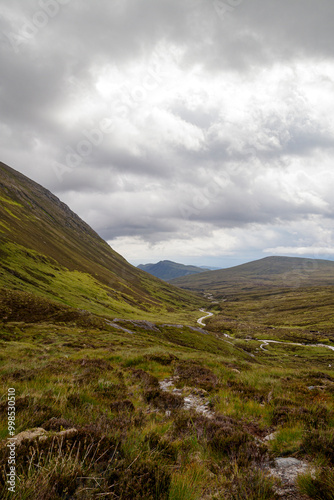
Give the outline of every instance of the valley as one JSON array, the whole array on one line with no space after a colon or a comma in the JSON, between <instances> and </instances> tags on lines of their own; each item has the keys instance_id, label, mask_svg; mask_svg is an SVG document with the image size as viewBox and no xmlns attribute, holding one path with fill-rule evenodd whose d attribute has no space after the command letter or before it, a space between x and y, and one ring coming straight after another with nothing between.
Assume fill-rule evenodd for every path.
<instances>
[{"instance_id":1,"label":"valley","mask_svg":"<svg viewBox=\"0 0 334 500\"><path fill-rule=\"evenodd\" d=\"M333 499L334 479L334 262L272 257L227 269L202 272L166 283L130 265L52 193L2 163L0 169L0 359L1 387L0 454L2 499L50 500L102 498L172 500L215 500ZM6 489L6 472L8 468L8 387L15 391L16 497Z\"/></svg>"}]
</instances>

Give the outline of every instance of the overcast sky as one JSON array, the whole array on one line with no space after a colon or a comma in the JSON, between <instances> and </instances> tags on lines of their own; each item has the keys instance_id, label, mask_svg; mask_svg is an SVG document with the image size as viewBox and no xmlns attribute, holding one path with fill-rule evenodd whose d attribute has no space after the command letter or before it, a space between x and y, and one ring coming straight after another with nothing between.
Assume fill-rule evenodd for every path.
<instances>
[{"instance_id":1,"label":"overcast sky","mask_svg":"<svg viewBox=\"0 0 334 500\"><path fill-rule=\"evenodd\" d=\"M224 267L271 255L308 256L333 260L334 177L333 172L334 133L334 0L0 0L0 159L54 192L128 260L135 265L165 259L186 263Z\"/></svg>"}]
</instances>

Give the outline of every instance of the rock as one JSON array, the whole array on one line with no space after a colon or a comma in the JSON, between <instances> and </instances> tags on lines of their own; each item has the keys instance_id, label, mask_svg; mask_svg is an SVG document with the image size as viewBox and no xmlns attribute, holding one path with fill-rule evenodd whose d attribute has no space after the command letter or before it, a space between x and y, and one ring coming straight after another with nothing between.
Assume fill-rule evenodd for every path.
<instances>
[{"instance_id":1,"label":"rock","mask_svg":"<svg viewBox=\"0 0 334 500\"><path fill-rule=\"evenodd\" d=\"M188 326L186 327L190 329L190 330L195 331L201 333L205 335L209 335L209 332L203 329L198 327Z\"/></svg>"},{"instance_id":2,"label":"rock","mask_svg":"<svg viewBox=\"0 0 334 500\"><path fill-rule=\"evenodd\" d=\"M263 438L263 441L271 441L275 439L277 435L277 432L274 432L268 435Z\"/></svg>"},{"instance_id":3,"label":"rock","mask_svg":"<svg viewBox=\"0 0 334 500\"><path fill-rule=\"evenodd\" d=\"M299 475L307 472L308 471L312 474L314 474L314 468L307 463L292 457L281 457L276 459L275 460L275 466L269 469L269 473L274 477L279 478L281 482L280 486L275 487L275 491L280 497L287 498L299 498L298 493L296 486L296 480Z\"/></svg>"},{"instance_id":4,"label":"rock","mask_svg":"<svg viewBox=\"0 0 334 500\"><path fill-rule=\"evenodd\" d=\"M112 327L114 324L119 322L124 323L129 323L134 326L136 326L149 331L160 332L160 331L155 324L149 321L145 320L126 320L115 318L112 323L113 323Z\"/></svg>"},{"instance_id":5,"label":"rock","mask_svg":"<svg viewBox=\"0 0 334 500\"><path fill-rule=\"evenodd\" d=\"M180 329L183 329L183 325L181 324L163 324L160 326L165 327L172 327Z\"/></svg>"},{"instance_id":6,"label":"rock","mask_svg":"<svg viewBox=\"0 0 334 500\"><path fill-rule=\"evenodd\" d=\"M173 378L168 378L170 379L165 379L161 381L159 381L159 385L161 390L166 391L170 389L174 388L174 382Z\"/></svg>"},{"instance_id":7,"label":"rock","mask_svg":"<svg viewBox=\"0 0 334 500\"><path fill-rule=\"evenodd\" d=\"M115 319L114 322L108 321L110 320L105 320L106 323L116 329L121 330L125 332L130 334L134 334L134 332L128 329L121 326L116 323L117 319Z\"/></svg>"},{"instance_id":8,"label":"rock","mask_svg":"<svg viewBox=\"0 0 334 500\"><path fill-rule=\"evenodd\" d=\"M184 397L184 409L189 410L189 409L193 409L198 413L202 414L212 419L213 415L214 414L210 411L209 406L209 402L207 401L203 401L198 397L192 394L188 395L188 396Z\"/></svg>"},{"instance_id":9,"label":"rock","mask_svg":"<svg viewBox=\"0 0 334 500\"><path fill-rule=\"evenodd\" d=\"M75 428L71 428L59 432L55 434L53 434L57 437L71 437L77 433L77 429Z\"/></svg>"},{"instance_id":10,"label":"rock","mask_svg":"<svg viewBox=\"0 0 334 500\"><path fill-rule=\"evenodd\" d=\"M198 413L202 414L211 419L214 415L212 411L210 410L209 401L207 398L208 393L204 389L198 388L183 387L183 389L179 389L175 388L174 383L179 379L178 375L158 382L161 390L166 392L170 392L175 395L182 396L184 402L184 409L187 410L193 409ZM183 396L186 392L187 396Z\"/></svg>"},{"instance_id":11,"label":"rock","mask_svg":"<svg viewBox=\"0 0 334 500\"><path fill-rule=\"evenodd\" d=\"M26 440L37 439L42 437L48 434L48 433L45 429L41 428L34 428L29 430L23 431L12 438L10 439L14 440L15 439L14 443L15 442L16 446L19 446L22 442Z\"/></svg>"},{"instance_id":12,"label":"rock","mask_svg":"<svg viewBox=\"0 0 334 500\"><path fill-rule=\"evenodd\" d=\"M275 459L275 464L276 468L280 469L284 469L292 467L301 466L303 465L303 462L299 460L292 457L288 457L286 458L279 458Z\"/></svg>"},{"instance_id":13,"label":"rock","mask_svg":"<svg viewBox=\"0 0 334 500\"><path fill-rule=\"evenodd\" d=\"M178 395L182 395L182 390L180 389L174 388L172 391L172 393Z\"/></svg>"},{"instance_id":14,"label":"rock","mask_svg":"<svg viewBox=\"0 0 334 500\"><path fill-rule=\"evenodd\" d=\"M20 446L24 441L31 440L35 439L39 441L45 441L48 437L53 436L62 438L65 437L71 437L77 433L77 429L73 428L67 429L59 432L53 433L55 432L49 432L42 428L34 428L24 431L23 431L12 438L9 438L10 442L14 442L16 446Z\"/></svg>"}]
</instances>

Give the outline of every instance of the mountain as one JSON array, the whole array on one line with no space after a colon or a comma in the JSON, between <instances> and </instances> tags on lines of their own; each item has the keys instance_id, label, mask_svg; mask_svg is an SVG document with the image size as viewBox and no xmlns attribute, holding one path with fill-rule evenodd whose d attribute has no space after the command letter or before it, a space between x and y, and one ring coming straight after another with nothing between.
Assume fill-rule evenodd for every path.
<instances>
[{"instance_id":1,"label":"mountain","mask_svg":"<svg viewBox=\"0 0 334 500\"><path fill-rule=\"evenodd\" d=\"M175 278L191 275L197 274L203 272L208 269L189 265L185 265L173 262L168 260L164 260L154 264L149 263L144 265L142 264L137 266L138 268L147 272L148 273L165 281L169 281Z\"/></svg>"},{"instance_id":2,"label":"mountain","mask_svg":"<svg viewBox=\"0 0 334 500\"><path fill-rule=\"evenodd\" d=\"M0 287L16 293L23 292L32 294L73 307L87 310L102 315L118 315L136 317L161 316L197 310L199 303L197 298L157 279L130 265L122 256L117 253L91 228L54 195L49 191L3 163L0 164Z\"/></svg>"},{"instance_id":3,"label":"mountain","mask_svg":"<svg viewBox=\"0 0 334 500\"><path fill-rule=\"evenodd\" d=\"M297 455L302 473L308 463L315 471L297 485L290 480L286 489L296 498L305 498L305 485L320 498L333 498L333 396L334 302L333 285L282 294L276 288L286 282L297 284L305 276L329 284L333 277L333 262L270 258L230 269L202 273L181 278L197 290L216 288L217 294L237 294L230 300L208 302L162 281L130 265L52 193L5 165L0 165L0 388L2 395L0 409L3 415L17 413L16 421L3 419L0 428L0 469L8 472L0 475L2 498L10 499L9 483L15 498L57 500L68 498L170 499L189 498L277 498L276 478ZM16 466L8 468L8 459L15 445ZM205 327L194 326L194 320L205 314ZM202 306L210 307L212 314L197 310ZM246 289L257 291L247 295Z\"/></svg>"},{"instance_id":4,"label":"mountain","mask_svg":"<svg viewBox=\"0 0 334 500\"><path fill-rule=\"evenodd\" d=\"M248 263L221 270L204 272L199 275L184 277L172 280L172 283L182 288L196 292L211 292L216 298L223 297L226 295L231 296L244 292L250 292L258 289L293 288L304 286L330 286L334 285L334 262L326 260L272 256Z\"/></svg>"}]
</instances>

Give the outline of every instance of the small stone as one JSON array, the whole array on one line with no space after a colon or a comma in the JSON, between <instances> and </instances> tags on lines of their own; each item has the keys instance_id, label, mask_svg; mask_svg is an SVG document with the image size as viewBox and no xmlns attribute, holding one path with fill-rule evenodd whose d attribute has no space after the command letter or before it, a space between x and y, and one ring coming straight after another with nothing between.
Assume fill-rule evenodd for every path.
<instances>
[{"instance_id":1,"label":"small stone","mask_svg":"<svg viewBox=\"0 0 334 500\"><path fill-rule=\"evenodd\" d=\"M263 438L263 441L271 441L275 439L277 435L277 432L274 432L268 435Z\"/></svg>"},{"instance_id":2,"label":"small stone","mask_svg":"<svg viewBox=\"0 0 334 500\"><path fill-rule=\"evenodd\" d=\"M302 465L302 462L299 460L292 457L287 457L289 458L279 458L275 459L275 462L276 468L287 468L291 467L300 466Z\"/></svg>"}]
</instances>

